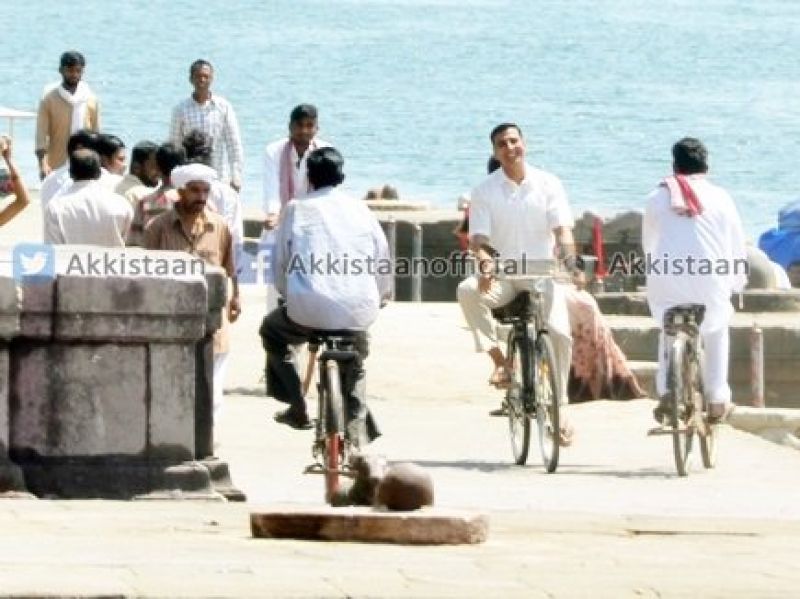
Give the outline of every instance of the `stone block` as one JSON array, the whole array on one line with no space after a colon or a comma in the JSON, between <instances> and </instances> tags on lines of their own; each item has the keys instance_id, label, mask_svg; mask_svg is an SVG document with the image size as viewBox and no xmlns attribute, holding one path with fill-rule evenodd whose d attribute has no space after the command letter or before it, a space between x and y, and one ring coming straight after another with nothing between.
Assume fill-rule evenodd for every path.
<instances>
[{"instance_id":1,"label":"stone block","mask_svg":"<svg viewBox=\"0 0 800 599\"><path fill-rule=\"evenodd\" d=\"M18 334L20 329L20 297L19 290L13 278L2 276L0 279L0 339L10 340Z\"/></svg>"},{"instance_id":2,"label":"stone block","mask_svg":"<svg viewBox=\"0 0 800 599\"><path fill-rule=\"evenodd\" d=\"M409 512L386 512L367 508L349 507L345 508L324 508L314 509L290 508L251 513L251 532L255 538L287 538L308 540L377 542L416 545L437 545L474 544L484 542L488 535L488 519L487 515L432 508Z\"/></svg>"},{"instance_id":3,"label":"stone block","mask_svg":"<svg viewBox=\"0 0 800 599\"><path fill-rule=\"evenodd\" d=\"M164 459L172 459L177 462L193 459L195 446L195 344L171 344L153 343L148 345L148 351L150 408L149 415L149 454Z\"/></svg>"},{"instance_id":4,"label":"stone block","mask_svg":"<svg viewBox=\"0 0 800 599\"><path fill-rule=\"evenodd\" d=\"M20 324L20 335L28 338L39 339L51 339L53 332L53 312L55 289L55 278L50 280L31 282L24 282L20 284L22 298Z\"/></svg>"},{"instance_id":5,"label":"stone block","mask_svg":"<svg viewBox=\"0 0 800 599\"><path fill-rule=\"evenodd\" d=\"M158 278L74 276L59 275L56 281L56 291L54 335L57 339L136 341L194 341L204 335L207 309L205 283L200 277L171 280Z\"/></svg>"},{"instance_id":6,"label":"stone block","mask_svg":"<svg viewBox=\"0 0 800 599\"><path fill-rule=\"evenodd\" d=\"M145 450L147 413L146 394L145 348L141 346L125 346L110 344L44 344L33 342L17 342L11 354L10 367L12 374L10 393L11 454L21 456L89 456L142 454Z\"/></svg>"},{"instance_id":7,"label":"stone block","mask_svg":"<svg viewBox=\"0 0 800 599\"><path fill-rule=\"evenodd\" d=\"M9 389L8 384L10 372L9 369L9 361L8 346L0 342L0 460L5 455L9 446L10 434L9 403Z\"/></svg>"}]
</instances>

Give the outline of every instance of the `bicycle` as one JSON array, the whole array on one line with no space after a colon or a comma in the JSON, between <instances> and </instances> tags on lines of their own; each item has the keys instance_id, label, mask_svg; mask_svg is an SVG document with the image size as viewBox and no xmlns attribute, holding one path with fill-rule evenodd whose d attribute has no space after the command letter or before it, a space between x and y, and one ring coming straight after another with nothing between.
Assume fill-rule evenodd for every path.
<instances>
[{"instance_id":1,"label":"bicycle","mask_svg":"<svg viewBox=\"0 0 800 599\"><path fill-rule=\"evenodd\" d=\"M512 327L507 339L507 356L512 365L512 380L505 398L505 407L508 413L509 427L513 455L516 465L524 465L528 457L530 442L531 420L536 418L541 456L546 471L551 474L557 470L559 455L560 406L555 355L544 312L544 294L551 274L517 277L507 277L531 282L531 290L520 292L508 305L491 310L495 319ZM553 261L547 261L545 268L552 272Z\"/></svg>"},{"instance_id":2,"label":"bicycle","mask_svg":"<svg viewBox=\"0 0 800 599\"><path fill-rule=\"evenodd\" d=\"M679 476L687 476L689 456L692 450L694 436L698 437L704 468L714 468L716 461L716 425L709 422L708 415L709 404L703 388L701 369L703 361L703 346L699 331L705 312L705 306L701 304L685 304L672 307L664 313L663 328L669 350L667 373L667 388L671 402L667 425L651 430L649 434L668 434L672 437L674 459Z\"/></svg>"},{"instance_id":3,"label":"bicycle","mask_svg":"<svg viewBox=\"0 0 800 599\"><path fill-rule=\"evenodd\" d=\"M315 331L309 342L310 354L315 351L318 370L318 405L312 454L316 462L305 469L305 473L325 474L325 501L330 503L340 490L340 476L352 477L348 462L354 447L347 432L348 417L343 392L343 381L347 380L349 369L359 355L355 347L357 333L352 331ZM322 351L310 349L318 346Z\"/></svg>"}]
</instances>

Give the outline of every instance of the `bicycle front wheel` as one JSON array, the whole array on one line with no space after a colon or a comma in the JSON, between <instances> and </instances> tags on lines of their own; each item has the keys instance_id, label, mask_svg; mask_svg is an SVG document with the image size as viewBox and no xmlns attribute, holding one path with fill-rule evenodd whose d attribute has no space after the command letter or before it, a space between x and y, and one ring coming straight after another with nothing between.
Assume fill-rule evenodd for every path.
<instances>
[{"instance_id":1,"label":"bicycle front wheel","mask_svg":"<svg viewBox=\"0 0 800 599\"><path fill-rule=\"evenodd\" d=\"M533 352L534 360L534 386L536 415L540 449L544 467L548 473L552 473L557 469L559 456L560 406L560 400L557 383L557 375L555 357L552 341L547 333L540 333L536 341Z\"/></svg>"},{"instance_id":2,"label":"bicycle front wheel","mask_svg":"<svg viewBox=\"0 0 800 599\"><path fill-rule=\"evenodd\" d=\"M672 398L670 417L670 424L672 428L673 452L677 471L680 476L688 476L688 462L691 449L693 432L692 427L687 426L687 415L693 408L692 364L686 337L683 333L679 333L671 345L670 351L667 375L668 389Z\"/></svg>"},{"instance_id":3,"label":"bicycle front wheel","mask_svg":"<svg viewBox=\"0 0 800 599\"><path fill-rule=\"evenodd\" d=\"M530 358L525 355L525 349L516 341L514 331L509 334L507 354L512 361L513 369L511 373L512 381L506 395L506 405L509 421L509 431L515 464L522 465L526 463L529 451L531 422L524 404L524 378L527 367L523 368L523 364Z\"/></svg>"},{"instance_id":4,"label":"bicycle front wheel","mask_svg":"<svg viewBox=\"0 0 800 599\"><path fill-rule=\"evenodd\" d=\"M339 490L340 484L340 479L339 475L343 453L344 415L343 400L338 363L334 360L326 360L325 365L325 389L323 394L325 405L324 413L325 423L325 446L324 453L325 475L325 499L329 504Z\"/></svg>"}]
</instances>

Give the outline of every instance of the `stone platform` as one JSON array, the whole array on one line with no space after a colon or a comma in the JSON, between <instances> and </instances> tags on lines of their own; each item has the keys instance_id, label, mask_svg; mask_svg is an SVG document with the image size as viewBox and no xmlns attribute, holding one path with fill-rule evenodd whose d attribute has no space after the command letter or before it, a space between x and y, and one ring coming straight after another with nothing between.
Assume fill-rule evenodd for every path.
<instances>
[{"instance_id":1,"label":"stone platform","mask_svg":"<svg viewBox=\"0 0 800 599\"><path fill-rule=\"evenodd\" d=\"M351 541L389 543L416 545L450 545L483 543L488 535L488 516L479 513L428 508L411 512L392 512L363 507L335 508L303 508L295 506L251 512L250 520L253 537L263 538L332 541Z\"/></svg>"}]
</instances>

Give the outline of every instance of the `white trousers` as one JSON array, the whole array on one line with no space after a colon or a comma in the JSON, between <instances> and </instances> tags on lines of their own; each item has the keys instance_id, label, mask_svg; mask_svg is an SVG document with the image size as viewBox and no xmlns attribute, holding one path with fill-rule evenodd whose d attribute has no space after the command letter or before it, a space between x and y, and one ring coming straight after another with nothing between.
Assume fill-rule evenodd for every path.
<instances>
[{"instance_id":1,"label":"white trousers","mask_svg":"<svg viewBox=\"0 0 800 599\"><path fill-rule=\"evenodd\" d=\"M489 291L484 294L480 293L478 286L478 275L466 279L458 286L457 297L467 323L473 334L477 352L484 352L498 345L497 334L497 323L491 315L491 309L507 305L522 291L531 291L533 281L495 279ZM559 395L562 405L567 403L567 386L571 362L572 342L566 301L563 287L550 280L544 294L545 305L544 310L555 354Z\"/></svg>"},{"instance_id":2,"label":"white trousers","mask_svg":"<svg viewBox=\"0 0 800 599\"><path fill-rule=\"evenodd\" d=\"M212 382L213 388L213 408L214 424L216 426L221 415L223 402L223 390L228 363L229 353L218 353L214 354L213 365L213 378Z\"/></svg>"},{"instance_id":3,"label":"white trousers","mask_svg":"<svg viewBox=\"0 0 800 599\"><path fill-rule=\"evenodd\" d=\"M729 347L729 328L726 326L713 331L703 331L701 326L701 334L704 350L704 359L701 367L704 389L710 403L726 403L731 401L732 394L728 381ZM656 378L656 388L659 398L667 393L667 373L669 354L669 348L666 344L666 335L662 332L659 337L659 366Z\"/></svg>"}]
</instances>

